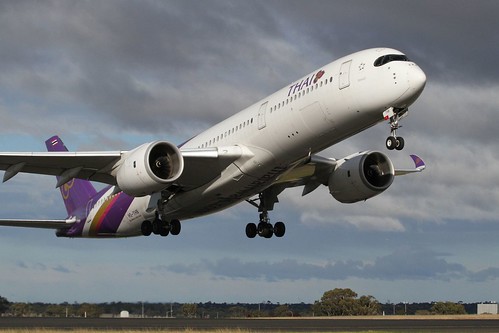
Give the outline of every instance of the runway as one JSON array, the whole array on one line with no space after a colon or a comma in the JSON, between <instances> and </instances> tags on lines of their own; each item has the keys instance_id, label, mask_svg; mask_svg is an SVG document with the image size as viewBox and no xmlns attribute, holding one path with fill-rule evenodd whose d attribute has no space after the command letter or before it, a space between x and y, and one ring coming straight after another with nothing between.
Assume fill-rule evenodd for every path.
<instances>
[{"instance_id":1,"label":"runway","mask_svg":"<svg viewBox=\"0 0 499 333\"><path fill-rule=\"evenodd\" d=\"M186 329L203 330L236 329L255 331L290 332L349 332L370 331L417 332L499 332L499 321L498 317L479 319L473 317L469 319L435 319L431 317L423 319L386 319L360 318L356 319L346 318L267 319L171 319L150 319L130 318L126 319L116 318L17 318L1 317L0 322L0 329L18 328L23 329L45 328L56 329L83 329L114 330L182 330Z\"/></svg>"}]
</instances>

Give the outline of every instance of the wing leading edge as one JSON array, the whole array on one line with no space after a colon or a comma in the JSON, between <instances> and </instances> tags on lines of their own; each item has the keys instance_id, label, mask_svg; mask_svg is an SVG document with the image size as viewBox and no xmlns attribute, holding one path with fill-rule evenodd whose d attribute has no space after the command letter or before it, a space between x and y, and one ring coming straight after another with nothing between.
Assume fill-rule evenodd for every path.
<instances>
[{"instance_id":1,"label":"wing leading edge","mask_svg":"<svg viewBox=\"0 0 499 333\"><path fill-rule=\"evenodd\" d=\"M121 159L128 151L106 151L84 152L51 151L47 152L0 152L0 170L5 170L3 183L20 173L28 173L58 176L57 188L74 178L95 181L116 186L115 169L120 166ZM221 174L226 167L243 155L243 148L237 146L231 146L201 149L182 149L181 153L184 160L184 171L176 185L187 190L203 185ZM47 147L51 146L51 142L62 143L59 137L55 136L46 141Z\"/></svg>"}]
</instances>

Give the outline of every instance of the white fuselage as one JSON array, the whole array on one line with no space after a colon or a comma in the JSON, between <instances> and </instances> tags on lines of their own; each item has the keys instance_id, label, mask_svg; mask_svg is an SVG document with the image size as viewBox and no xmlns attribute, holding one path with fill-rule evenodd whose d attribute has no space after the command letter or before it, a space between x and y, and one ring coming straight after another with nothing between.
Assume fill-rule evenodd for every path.
<instances>
[{"instance_id":1,"label":"white fuselage","mask_svg":"<svg viewBox=\"0 0 499 333\"><path fill-rule=\"evenodd\" d=\"M201 148L238 145L250 156L235 161L215 180L199 188L175 195L167 205L168 218L185 219L208 214L225 208L257 194L269 186L281 175L290 169L294 164L383 120L383 111L391 107L406 108L419 96L425 81L425 75L415 63L408 61L395 61L380 67L374 66L374 60L385 54L402 54L397 50L382 48L361 51L342 58L320 68L198 135L184 144L183 148Z\"/></svg>"}]
</instances>

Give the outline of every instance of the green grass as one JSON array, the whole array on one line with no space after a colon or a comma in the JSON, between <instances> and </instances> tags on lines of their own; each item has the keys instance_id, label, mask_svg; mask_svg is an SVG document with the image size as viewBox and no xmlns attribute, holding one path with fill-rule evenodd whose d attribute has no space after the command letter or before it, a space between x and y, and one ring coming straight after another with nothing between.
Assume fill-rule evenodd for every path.
<instances>
[{"instance_id":1,"label":"green grass","mask_svg":"<svg viewBox=\"0 0 499 333\"><path fill-rule=\"evenodd\" d=\"M243 329L225 329L203 330L186 329L182 330L178 330L160 329L156 330L152 329L146 330L129 330L125 329L109 330L85 329L76 329L72 330L64 329L45 329L41 328L37 329L28 329L25 328L21 329L0 329L0 333L59 333L63 332L78 333L108 333L112 332L129 333L163 333L161 332L170 333L255 333L260 331L245 330ZM360 331L359 333L395 333L397 332L391 331ZM295 333L292 331L288 331L288 333ZM273 331L265 331L271 333ZM284 331L276 331L281 333ZM341 332L334 332L337 333L343 333Z\"/></svg>"}]
</instances>

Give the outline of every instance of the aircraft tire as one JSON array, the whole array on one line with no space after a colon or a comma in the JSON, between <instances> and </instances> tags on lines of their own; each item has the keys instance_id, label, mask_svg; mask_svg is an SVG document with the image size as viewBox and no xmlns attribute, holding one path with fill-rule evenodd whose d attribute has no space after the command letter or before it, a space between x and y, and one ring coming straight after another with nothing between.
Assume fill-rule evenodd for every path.
<instances>
[{"instance_id":1,"label":"aircraft tire","mask_svg":"<svg viewBox=\"0 0 499 333\"><path fill-rule=\"evenodd\" d=\"M273 226L269 223L264 223L262 228L261 228L259 233L261 237L268 238L266 239L272 238L272 237L274 233Z\"/></svg>"},{"instance_id":2,"label":"aircraft tire","mask_svg":"<svg viewBox=\"0 0 499 333\"><path fill-rule=\"evenodd\" d=\"M273 229L274 229L274 235L277 237L283 237L285 233L286 229L285 224L282 222L276 222Z\"/></svg>"},{"instance_id":3,"label":"aircraft tire","mask_svg":"<svg viewBox=\"0 0 499 333\"><path fill-rule=\"evenodd\" d=\"M152 233L156 234L154 235L159 235L163 226L162 225L161 220L157 219L155 219L152 223Z\"/></svg>"},{"instance_id":4,"label":"aircraft tire","mask_svg":"<svg viewBox=\"0 0 499 333\"><path fill-rule=\"evenodd\" d=\"M181 231L181 224L179 220L177 219L175 219L170 222L170 233L173 235L178 235Z\"/></svg>"},{"instance_id":5,"label":"aircraft tire","mask_svg":"<svg viewBox=\"0 0 499 333\"><path fill-rule=\"evenodd\" d=\"M395 149L398 150L402 150L404 148L405 144L405 142L403 138L401 137L397 137L396 142L396 144Z\"/></svg>"},{"instance_id":6,"label":"aircraft tire","mask_svg":"<svg viewBox=\"0 0 499 333\"><path fill-rule=\"evenodd\" d=\"M146 220L141 224L141 231L143 236L150 236L153 230L152 224L150 221Z\"/></svg>"},{"instance_id":7,"label":"aircraft tire","mask_svg":"<svg viewBox=\"0 0 499 333\"><path fill-rule=\"evenodd\" d=\"M397 144L397 140L392 136L391 136L386 139L386 146L388 150L392 150L396 148Z\"/></svg>"},{"instance_id":8,"label":"aircraft tire","mask_svg":"<svg viewBox=\"0 0 499 333\"><path fill-rule=\"evenodd\" d=\"M246 226L246 236L249 238L255 238L257 234L257 227L255 223L248 223Z\"/></svg>"},{"instance_id":9,"label":"aircraft tire","mask_svg":"<svg viewBox=\"0 0 499 333\"><path fill-rule=\"evenodd\" d=\"M161 229L159 233L160 236L164 237L168 236L170 232L169 228L164 227L162 228Z\"/></svg>"}]
</instances>

